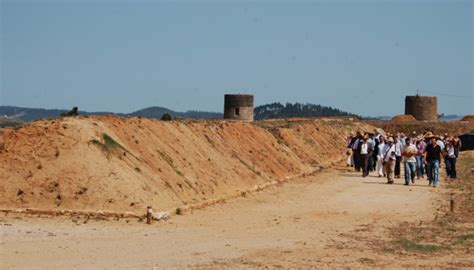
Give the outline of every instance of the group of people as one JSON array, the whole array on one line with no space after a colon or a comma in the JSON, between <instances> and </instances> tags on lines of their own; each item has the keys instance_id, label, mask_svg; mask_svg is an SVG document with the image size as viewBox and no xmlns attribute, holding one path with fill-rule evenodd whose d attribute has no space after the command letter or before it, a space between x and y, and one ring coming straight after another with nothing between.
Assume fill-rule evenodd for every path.
<instances>
[{"instance_id":1,"label":"group of people","mask_svg":"<svg viewBox=\"0 0 474 270\"><path fill-rule=\"evenodd\" d=\"M370 172L376 172L379 177L387 177L387 184L393 184L395 178L400 178L401 174L401 166L404 165L404 173L405 185L415 184L415 179L424 178L425 173L430 186L437 187L439 180L439 173L441 161L444 160L445 164L447 177L450 179L456 179L456 163L461 145L460 139L456 136L449 136L449 134L445 134L441 136L436 136L431 132L426 132L423 134L418 134L414 130L410 137L402 133L382 135L379 131L375 130L374 133L364 133L358 132L347 137L347 166L353 166L355 170L362 173L362 177L367 177Z\"/></svg>"}]
</instances>

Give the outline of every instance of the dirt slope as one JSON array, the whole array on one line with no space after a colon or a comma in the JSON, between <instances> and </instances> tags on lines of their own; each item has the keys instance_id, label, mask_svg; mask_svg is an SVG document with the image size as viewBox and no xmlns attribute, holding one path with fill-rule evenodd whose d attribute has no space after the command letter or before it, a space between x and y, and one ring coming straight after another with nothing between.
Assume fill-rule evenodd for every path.
<instances>
[{"instance_id":1,"label":"dirt slope","mask_svg":"<svg viewBox=\"0 0 474 270\"><path fill-rule=\"evenodd\" d=\"M351 130L373 130L369 125L347 121L326 121L316 120L287 123L281 122L262 122L258 124L218 121L165 122L141 118L129 118L106 116L55 119L40 121L15 129L0 129L0 143L4 146L0 153L0 208L22 208L130 211L140 213L148 205L153 205L155 209L165 209L225 196L269 181L291 177L311 170L313 166L326 166L343 157L345 144L344 136Z\"/></svg>"}]
</instances>

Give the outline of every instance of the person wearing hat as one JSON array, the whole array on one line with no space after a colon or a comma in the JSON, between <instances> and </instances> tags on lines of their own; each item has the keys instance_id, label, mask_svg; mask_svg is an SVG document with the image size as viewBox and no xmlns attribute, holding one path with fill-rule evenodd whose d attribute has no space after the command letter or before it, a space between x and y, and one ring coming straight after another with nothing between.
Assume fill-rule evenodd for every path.
<instances>
[{"instance_id":1,"label":"person wearing hat","mask_svg":"<svg viewBox=\"0 0 474 270\"><path fill-rule=\"evenodd\" d=\"M426 147L426 143L424 141L423 135L422 137L421 135L417 137L415 147L416 145L417 151L417 153L415 157L416 159L416 165L417 179L424 178L424 167L423 160L425 152Z\"/></svg>"},{"instance_id":2,"label":"person wearing hat","mask_svg":"<svg viewBox=\"0 0 474 270\"><path fill-rule=\"evenodd\" d=\"M427 174L429 182L429 185L433 185L433 187L437 187L438 184L439 174L440 163L442 155L442 151L441 147L437 144L437 138L433 136L430 139L430 143L426 148L425 157L425 161L427 168Z\"/></svg>"},{"instance_id":3,"label":"person wearing hat","mask_svg":"<svg viewBox=\"0 0 474 270\"><path fill-rule=\"evenodd\" d=\"M394 141L393 137L389 137L383 151L383 165L384 165L387 177L387 184L393 184L394 182L394 174L396 158Z\"/></svg>"}]
</instances>

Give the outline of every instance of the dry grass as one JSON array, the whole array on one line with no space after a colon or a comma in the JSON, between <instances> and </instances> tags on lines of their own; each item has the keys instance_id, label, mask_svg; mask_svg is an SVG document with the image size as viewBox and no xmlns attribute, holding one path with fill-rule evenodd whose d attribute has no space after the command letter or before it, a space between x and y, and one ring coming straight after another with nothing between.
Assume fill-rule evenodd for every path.
<instances>
[{"instance_id":1,"label":"dry grass","mask_svg":"<svg viewBox=\"0 0 474 270\"><path fill-rule=\"evenodd\" d=\"M128 152L124 147L117 142L110 136L106 133L102 133L102 138L103 142L100 141L95 139L91 140L90 143L100 148L108 157L113 154L118 152L119 150L123 150L124 152Z\"/></svg>"},{"instance_id":2,"label":"dry grass","mask_svg":"<svg viewBox=\"0 0 474 270\"><path fill-rule=\"evenodd\" d=\"M472 254L474 245L474 186L472 182L472 178L471 167L474 163L474 151L462 153L458 163L458 172L460 178L447 184L449 192L445 193L443 200L440 203L441 207L436 219L426 224L403 223L398 225L391 231L390 236L392 240L387 243L380 245L383 252L390 252L410 251L420 253L441 253L446 252L464 254ZM455 209L454 213L450 213L449 202L450 193L455 193Z\"/></svg>"}]
</instances>

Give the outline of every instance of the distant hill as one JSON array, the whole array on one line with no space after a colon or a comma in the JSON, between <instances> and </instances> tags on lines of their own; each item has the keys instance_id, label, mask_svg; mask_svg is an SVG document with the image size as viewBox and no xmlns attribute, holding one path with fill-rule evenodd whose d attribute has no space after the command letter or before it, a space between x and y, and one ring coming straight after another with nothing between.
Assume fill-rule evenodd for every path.
<instances>
[{"instance_id":1,"label":"distant hill","mask_svg":"<svg viewBox=\"0 0 474 270\"><path fill-rule=\"evenodd\" d=\"M79 115L104 115L109 114L124 116L140 116L160 119L164 113L168 113L174 117L172 118L196 118L215 119L219 119L223 117L223 114L219 113L196 111L178 112L162 107L151 107L143 109L130 113L123 113L101 112L91 112L79 111ZM0 106L0 116L11 121L17 120L18 121L26 121L24 122L33 121L39 119L58 116L62 113L66 112L69 110L53 109L29 108L10 106Z\"/></svg>"},{"instance_id":2,"label":"distant hill","mask_svg":"<svg viewBox=\"0 0 474 270\"><path fill-rule=\"evenodd\" d=\"M454 115L447 115L441 114L439 120L444 121L457 121L462 119L463 117L464 116Z\"/></svg>"},{"instance_id":3,"label":"distant hill","mask_svg":"<svg viewBox=\"0 0 474 270\"><path fill-rule=\"evenodd\" d=\"M273 103L259 106L254 109L254 115L256 120L263 119L285 118L296 117L307 117L330 116L356 116L356 115L346 112L340 110L335 108L312 104L294 103L286 103L284 106L280 103Z\"/></svg>"},{"instance_id":4,"label":"distant hill","mask_svg":"<svg viewBox=\"0 0 474 270\"><path fill-rule=\"evenodd\" d=\"M210 119L219 119L223 118L223 114L221 113L210 112L198 111L194 111L178 112L162 107L154 106L156 107L151 107L139 110L128 115L135 116L140 116L152 118L156 118L160 119L164 113L168 113L174 118L187 118Z\"/></svg>"},{"instance_id":5,"label":"distant hill","mask_svg":"<svg viewBox=\"0 0 474 270\"><path fill-rule=\"evenodd\" d=\"M69 110L53 109L29 108L10 106L0 106L0 116L5 117L14 118L18 119L22 121L31 121L43 118L54 117L58 116L62 113L66 112ZM108 112L89 112L79 111L79 115L98 115L111 114L124 115L120 114Z\"/></svg>"},{"instance_id":6,"label":"distant hill","mask_svg":"<svg viewBox=\"0 0 474 270\"><path fill-rule=\"evenodd\" d=\"M353 116L355 115L335 108L312 104L292 103L287 103L283 105L280 103L273 103L255 107L254 114L256 120L278 118L301 117L332 116ZM146 108L130 113L94 112L79 111L79 115L101 115L110 114L124 116L140 116L159 119L166 113L170 114L173 118L210 119L222 119L224 114L215 112L195 111L177 112L163 107L156 106ZM13 122L26 122L49 117L56 117L68 110L54 109L28 108L9 106L0 106L0 116Z\"/></svg>"}]
</instances>

